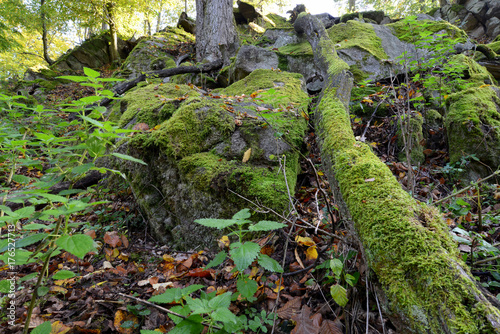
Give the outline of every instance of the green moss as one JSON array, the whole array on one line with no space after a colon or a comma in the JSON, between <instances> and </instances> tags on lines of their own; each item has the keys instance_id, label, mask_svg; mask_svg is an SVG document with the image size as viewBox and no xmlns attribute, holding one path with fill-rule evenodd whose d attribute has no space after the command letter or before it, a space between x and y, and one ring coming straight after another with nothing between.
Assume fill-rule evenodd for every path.
<instances>
[{"instance_id":1,"label":"green moss","mask_svg":"<svg viewBox=\"0 0 500 334\"><path fill-rule=\"evenodd\" d=\"M124 127L134 119L134 124L139 123L147 123L151 129L170 117L186 97L196 97L200 95L198 92L185 85L176 85L171 83L161 84L163 83L151 84L144 83L146 85L129 92L121 99L114 103L110 117L111 120L119 120L119 126Z\"/></svg>"},{"instance_id":2,"label":"green moss","mask_svg":"<svg viewBox=\"0 0 500 334\"><path fill-rule=\"evenodd\" d=\"M220 106L220 102L200 99L193 99L185 103L167 120L162 123L159 128L146 138L135 136L142 146L146 146L153 145L159 147L169 155L179 158L185 157L191 154L199 153L211 148L215 144L227 138L234 130L235 125L234 120L227 111Z\"/></svg>"},{"instance_id":3,"label":"green moss","mask_svg":"<svg viewBox=\"0 0 500 334\"><path fill-rule=\"evenodd\" d=\"M228 188L237 193L249 199L253 199L258 198L260 203L279 212L285 210L288 205L288 193L284 176L278 167L272 168L250 165L237 161L229 161L222 157L211 152L195 153L183 158L179 163L180 170L184 178L189 179L197 189L206 191L210 189L215 192ZM295 189L296 177L298 169L298 158L297 154L291 154L286 158L287 181L290 189ZM235 206L243 207L249 205L240 198L236 196L230 196L229 198Z\"/></svg>"},{"instance_id":4,"label":"green moss","mask_svg":"<svg viewBox=\"0 0 500 334\"><path fill-rule=\"evenodd\" d=\"M455 69L460 69L466 73L467 78L467 82L470 84L481 85L487 83L489 84L497 82L496 81L485 67L480 65L471 58L463 54L459 54L451 57L448 64L449 68Z\"/></svg>"},{"instance_id":5,"label":"green moss","mask_svg":"<svg viewBox=\"0 0 500 334\"><path fill-rule=\"evenodd\" d=\"M486 85L481 85L450 95L446 102L449 107L445 123L447 130L450 149L450 162L457 162L462 158L463 154L468 155L474 154L484 163L494 167L498 165L500 158L500 117L496 107L500 105L500 100L492 86Z\"/></svg>"},{"instance_id":6,"label":"green moss","mask_svg":"<svg viewBox=\"0 0 500 334\"><path fill-rule=\"evenodd\" d=\"M450 237L447 228L438 212L434 209L414 201L409 194L403 191L389 169L372 152L369 146L355 141L347 114L341 101L335 97L335 90L326 91L318 107L320 115L324 141L321 151L333 154L333 167L344 200L350 211L360 238L365 248L367 258L387 294L393 312L402 311L409 319L416 332L439 332L438 328L442 328L441 320L446 319L447 325L459 333L479 333L480 318L475 316L473 293L467 291L478 291L473 283L461 280L450 264L449 259L455 259L461 266L466 267L459 258L456 246ZM449 318L441 316L445 309L451 313Z\"/></svg>"},{"instance_id":7,"label":"green moss","mask_svg":"<svg viewBox=\"0 0 500 334\"><path fill-rule=\"evenodd\" d=\"M455 39L455 43L460 42L465 42L468 37L464 31L446 21L440 20L441 21L421 20L417 21L411 18L408 18L386 25L392 29L397 37L401 40L410 43L415 43L415 36L419 36L420 33L424 34L429 32L436 33L445 30L450 37Z\"/></svg>"},{"instance_id":8,"label":"green moss","mask_svg":"<svg viewBox=\"0 0 500 334\"><path fill-rule=\"evenodd\" d=\"M465 8L464 6L456 3L454 3L453 5L452 3L450 10L456 13L458 13Z\"/></svg>"},{"instance_id":9,"label":"green moss","mask_svg":"<svg viewBox=\"0 0 500 334\"><path fill-rule=\"evenodd\" d=\"M267 18L275 24L267 24L266 27L268 29L293 29L293 25L284 18L276 14L271 13L267 15Z\"/></svg>"},{"instance_id":10,"label":"green moss","mask_svg":"<svg viewBox=\"0 0 500 334\"><path fill-rule=\"evenodd\" d=\"M350 72L352 73L354 78L354 82L357 83L361 82L365 80L371 75L363 71L356 65L351 65L349 68Z\"/></svg>"},{"instance_id":11,"label":"green moss","mask_svg":"<svg viewBox=\"0 0 500 334\"><path fill-rule=\"evenodd\" d=\"M336 47L337 50L356 47L365 51L376 57L379 60L389 58L382 47L381 40L376 34L371 24L364 23L356 21L348 21L347 23L335 25L327 30L330 38L334 44L339 44L341 45Z\"/></svg>"},{"instance_id":12,"label":"green moss","mask_svg":"<svg viewBox=\"0 0 500 334\"><path fill-rule=\"evenodd\" d=\"M369 24L356 21L349 21L344 24L338 24L331 27L327 31L330 38L334 44L341 44L335 47L337 49L344 49L356 47L369 53L378 59L387 59L388 57L382 47L381 40L376 34L372 26ZM283 46L278 49L278 54L289 56L312 56L313 54L312 49L309 43L305 41L303 42L294 44L290 44Z\"/></svg>"},{"instance_id":13,"label":"green moss","mask_svg":"<svg viewBox=\"0 0 500 334\"><path fill-rule=\"evenodd\" d=\"M265 101L277 108L285 99L287 103L297 103L302 104L307 103L307 97L302 88L304 84L303 77L301 74L295 73L272 71L274 70L257 69L248 76L243 79L236 82L223 90L217 90L217 91L227 95L250 95L260 90L274 89L274 94L268 96L270 101Z\"/></svg>"},{"instance_id":14,"label":"green moss","mask_svg":"<svg viewBox=\"0 0 500 334\"><path fill-rule=\"evenodd\" d=\"M440 10L440 7L435 7L431 9L427 14L431 16L435 16L434 15L438 10Z\"/></svg>"},{"instance_id":15,"label":"green moss","mask_svg":"<svg viewBox=\"0 0 500 334\"><path fill-rule=\"evenodd\" d=\"M303 42L299 43L293 44L288 44L278 48L278 53L283 55L294 56L304 56L302 55L312 56L313 54L312 49L309 43L307 42Z\"/></svg>"}]
</instances>

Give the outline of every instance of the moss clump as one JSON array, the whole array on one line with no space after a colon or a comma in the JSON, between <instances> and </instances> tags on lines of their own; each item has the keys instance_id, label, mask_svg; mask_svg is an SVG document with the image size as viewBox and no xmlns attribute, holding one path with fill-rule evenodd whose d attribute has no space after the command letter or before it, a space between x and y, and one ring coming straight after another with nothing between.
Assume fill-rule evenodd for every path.
<instances>
[{"instance_id":1,"label":"moss clump","mask_svg":"<svg viewBox=\"0 0 500 334\"><path fill-rule=\"evenodd\" d=\"M307 42L303 42L299 43L293 44L288 44L278 48L278 52L283 55L294 56L305 56L303 55L312 56L313 54L312 49L309 43Z\"/></svg>"},{"instance_id":2,"label":"moss clump","mask_svg":"<svg viewBox=\"0 0 500 334\"><path fill-rule=\"evenodd\" d=\"M348 21L347 23L335 25L328 29L328 34L333 43L341 45L336 47L337 50L356 47L369 53L378 59L388 59L387 55L382 47L381 39L376 34L371 24L354 21Z\"/></svg>"},{"instance_id":3,"label":"moss clump","mask_svg":"<svg viewBox=\"0 0 500 334\"><path fill-rule=\"evenodd\" d=\"M219 102L199 99L192 99L184 104L167 120L163 122L157 130L153 132L146 138L138 136L133 137L133 142L136 146L138 141L144 146L154 145L158 147L167 154L178 158L182 158L192 154L203 152L227 138L234 130L235 125L234 120L226 110L221 107Z\"/></svg>"},{"instance_id":4,"label":"moss clump","mask_svg":"<svg viewBox=\"0 0 500 334\"><path fill-rule=\"evenodd\" d=\"M363 71L356 65L351 65L349 68L350 72L352 73L354 78L354 82L357 83L361 82L365 80L369 77L370 74Z\"/></svg>"},{"instance_id":5,"label":"moss clump","mask_svg":"<svg viewBox=\"0 0 500 334\"><path fill-rule=\"evenodd\" d=\"M268 29L293 29L293 25L283 17L280 16L272 13L267 15L267 18L274 24L267 24L266 27Z\"/></svg>"},{"instance_id":6,"label":"moss clump","mask_svg":"<svg viewBox=\"0 0 500 334\"><path fill-rule=\"evenodd\" d=\"M464 31L446 21L440 20L441 21L421 20L417 21L410 17L387 25L385 25L393 29L395 35L401 40L410 43L415 43L415 36L419 36L420 33L424 34L430 32L437 33L443 30L446 31L450 38L455 39L454 43L467 41L468 36Z\"/></svg>"},{"instance_id":7,"label":"moss clump","mask_svg":"<svg viewBox=\"0 0 500 334\"><path fill-rule=\"evenodd\" d=\"M270 103L274 107L279 107L279 104L286 100L285 103L296 103L303 104L307 103L307 96L303 91L304 80L302 75L297 73L280 72L271 70L257 69L248 76L241 80L222 90L217 90L217 91L227 95L250 95L260 90L274 89L274 94L268 96L266 103Z\"/></svg>"},{"instance_id":8,"label":"moss clump","mask_svg":"<svg viewBox=\"0 0 500 334\"><path fill-rule=\"evenodd\" d=\"M490 84L495 83L496 81L485 67L480 65L472 59L468 57L463 54L452 56L448 64L448 67L456 71L457 69L462 70L468 83L477 85Z\"/></svg>"},{"instance_id":9,"label":"moss clump","mask_svg":"<svg viewBox=\"0 0 500 334\"><path fill-rule=\"evenodd\" d=\"M196 97L200 95L198 92L187 86L183 85L177 85L170 83L159 83L153 84L149 83L128 93L113 105L112 112L110 116L110 120L119 120L118 125L124 128L128 124L133 121L132 125L138 123L146 123L151 128L169 118L180 105L187 97Z\"/></svg>"},{"instance_id":10,"label":"moss clump","mask_svg":"<svg viewBox=\"0 0 500 334\"><path fill-rule=\"evenodd\" d=\"M450 163L459 161L463 155L470 155L475 154L478 159L484 164L490 165L493 170L500 164L500 117L498 111L498 106L500 106L500 99L492 86L486 85L481 85L450 95L446 102L449 107L446 117L445 125L447 130L450 150Z\"/></svg>"},{"instance_id":11,"label":"moss clump","mask_svg":"<svg viewBox=\"0 0 500 334\"><path fill-rule=\"evenodd\" d=\"M334 47L339 50L356 47L369 53L378 59L388 59L387 55L382 47L381 40L376 34L372 26L366 23L355 21L348 21L347 23L334 25L326 31L334 44L341 44ZM300 43L286 45L279 48L277 53L288 56L312 56L313 54L312 48L308 42L305 41Z\"/></svg>"}]
</instances>

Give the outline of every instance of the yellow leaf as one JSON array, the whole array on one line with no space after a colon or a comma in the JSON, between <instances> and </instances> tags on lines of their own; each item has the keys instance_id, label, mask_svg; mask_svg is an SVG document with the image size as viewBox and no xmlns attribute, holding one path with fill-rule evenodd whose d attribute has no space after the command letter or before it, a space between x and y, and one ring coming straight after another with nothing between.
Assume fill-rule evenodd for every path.
<instances>
[{"instance_id":1,"label":"yellow leaf","mask_svg":"<svg viewBox=\"0 0 500 334\"><path fill-rule=\"evenodd\" d=\"M175 262L175 260L172 256L168 254L164 254L162 257L164 261L168 263L173 262Z\"/></svg>"},{"instance_id":2,"label":"yellow leaf","mask_svg":"<svg viewBox=\"0 0 500 334\"><path fill-rule=\"evenodd\" d=\"M219 248L224 249L229 247L230 243L230 242L229 238L225 235L220 239L218 241Z\"/></svg>"},{"instance_id":3,"label":"yellow leaf","mask_svg":"<svg viewBox=\"0 0 500 334\"><path fill-rule=\"evenodd\" d=\"M68 290L62 287L58 286L51 286L50 288L50 292L53 293L58 294L56 293L67 294L68 292Z\"/></svg>"},{"instance_id":4,"label":"yellow leaf","mask_svg":"<svg viewBox=\"0 0 500 334\"><path fill-rule=\"evenodd\" d=\"M306 251L306 260L313 260L317 259L318 255L318 253L316 249L316 246L310 246Z\"/></svg>"},{"instance_id":5,"label":"yellow leaf","mask_svg":"<svg viewBox=\"0 0 500 334\"><path fill-rule=\"evenodd\" d=\"M315 246L315 242L309 237L306 237L296 236L295 240L299 245L306 246Z\"/></svg>"},{"instance_id":6,"label":"yellow leaf","mask_svg":"<svg viewBox=\"0 0 500 334\"><path fill-rule=\"evenodd\" d=\"M242 161L244 163L246 163L249 159L250 158L252 149L250 147L244 154Z\"/></svg>"}]
</instances>

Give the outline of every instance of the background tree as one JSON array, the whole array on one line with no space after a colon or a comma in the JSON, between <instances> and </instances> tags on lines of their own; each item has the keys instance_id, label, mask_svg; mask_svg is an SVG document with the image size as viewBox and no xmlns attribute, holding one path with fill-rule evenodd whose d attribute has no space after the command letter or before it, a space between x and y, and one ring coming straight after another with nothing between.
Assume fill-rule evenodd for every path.
<instances>
[{"instance_id":1,"label":"background tree","mask_svg":"<svg viewBox=\"0 0 500 334\"><path fill-rule=\"evenodd\" d=\"M234 56L239 46L239 41L236 31L233 13L233 0L196 0L196 57L197 61L206 60L210 62L214 61L218 59L222 59L225 65L229 64L229 58Z\"/></svg>"}]
</instances>

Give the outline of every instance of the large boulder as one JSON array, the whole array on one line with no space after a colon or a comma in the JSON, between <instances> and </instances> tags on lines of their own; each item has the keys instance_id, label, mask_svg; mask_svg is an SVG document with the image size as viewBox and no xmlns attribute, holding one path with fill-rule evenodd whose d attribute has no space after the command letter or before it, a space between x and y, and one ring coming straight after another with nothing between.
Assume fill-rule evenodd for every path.
<instances>
[{"instance_id":1,"label":"large boulder","mask_svg":"<svg viewBox=\"0 0 500 334\"><path fill-rule=\"evenodd\" d=\"M251 206L249 200L279 212L285 212L289 209L288 190L293 193L299 168L298 159L307 122L300 114L305 111L307 96L303 90L304 82L301 75L260 69L225 89L204 96L194 86L154 83L144 85L126 94L124 99L114 105L111 118L117 120L122 127L142 129L120 144L118 151L129 154L146 162L148 166L121 160L115 167L123 172L127 177L149 224L150 230L157 239L181 249L189 249L195 247L215 247L219 232L194 223L195 218L230 217L242 208Z\"/></svg>"},{"instance_id":2,"label":"large boulder","mask_svg":"<svg viewBox=\"0 0 500 334\"><path fill-rule=\"evenodd\" d=\"M494 81L486 69L462 55L458 55L452 61L466 67L465 72L468 83L467 88L450 95L446 101L447 105L447 112L445 116L445 123L449 145L450 163L455 163L467 159L469 163L465 177L472 180L476 180L480 177L484 177L490 174L500 166L500 90L495 86L489 84Z\"/></svg>"},{"instance_id":3,"label":"large boulder","mask_svg":"<svg viewBox=\"0 0 500 334\"><path fill-rule=\"evenodd\" d=\"M440 8L433 13L433 17L446 20L458 26L466 31L472 38L484 41L490 41L500 34L500 28L498 28L498 21L500 18L500 2L497 0L464 0L451 5L446 5Z\"/></svg>"},{"instance_id":4,"label":"large boulder","mask_svg":"<svg viewBox=\"0 0 500 334\"><path fill-rule=\"evenodd\" d=\"M269 50L251 45L244 45L239 49L234 63L229 70L229 74L232 83L233 82L240 80L247 76L256 69L278 69L278 56L273 52Z\"/></svg>"},{"instance_id":5,"label":"large boulder","mask_svg":"<svg viewBox=\"0 0 500 334\"><path fill-rule=\"evenodd\" d=\"M73 49L69 50L63 55L57 59L55 63L50 68L59 72L68 72L81 71L85 67L97 69L109 64L110 62L109 48L110 40L109 34L105 33L87 40L80 45ZM127 57L131 50L132 43L118 39L119 56L123 59Z\"/></svg>"},{"instance_id":6,"label":"large boulder","mask_svg":"<svg viewBox=\"0 0 500 334\"><path fill-rule=\"evenodd\" d=\"M181 44L185 45L194 43L194 36L182 29L176 28L166 28L165 30L148 37L142 37L123 64L119 76L131 79L135 78L144 72L164 69L176 66L175 58L177 53L177 46Z\"/></svg>"}]
</instances>

